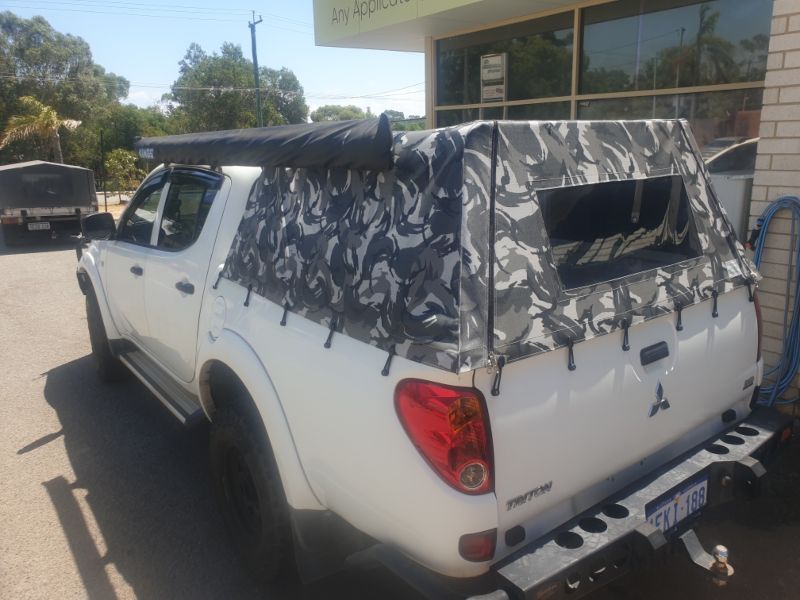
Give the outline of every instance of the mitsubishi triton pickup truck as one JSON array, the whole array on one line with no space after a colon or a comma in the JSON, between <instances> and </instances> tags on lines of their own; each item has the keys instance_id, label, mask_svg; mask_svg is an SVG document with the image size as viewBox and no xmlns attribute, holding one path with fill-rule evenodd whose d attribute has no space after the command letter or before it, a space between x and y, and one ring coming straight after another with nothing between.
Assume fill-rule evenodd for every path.
<instances>
[{"instance_id":1,"label":"mitsubishi triton pickup truck","mask_svg":"<svg viewBox=\"0 0 800 600\"><path fill-rule=\"evenodd\" d=\"M683 543L694 561L722 584L732 572L725 549L704 547L691 527L711 507L757 493L763 460L791 432L779 414L753 409L762 377L757 273L722 210L687 122L677 120L516 122L483 121L428 131L393 133L385 116L374 120L294 125L141 139L135 147L142 158L156 164L117 223L104 213L84 217L77 276L86 301L89 336L99 375L108 382L130 372L183 424L210 423L209 454L214 490L236 551L256 578L269 582L295 570L308 582L363 561L380 562L430 597L505 600L581 597Z\"/></svg>"}]
</instances>

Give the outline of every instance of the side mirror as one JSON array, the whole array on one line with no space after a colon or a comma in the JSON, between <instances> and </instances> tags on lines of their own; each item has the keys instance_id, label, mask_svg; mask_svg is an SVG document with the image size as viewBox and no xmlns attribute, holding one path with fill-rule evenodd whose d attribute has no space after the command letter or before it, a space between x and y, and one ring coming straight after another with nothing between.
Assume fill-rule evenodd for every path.
<instances>
[{"instance_id":1,"label":"side mirror","mask_svg":"<svg viewBox=\"0 0 800 600\"><path fill-rule=\"evenodd\" d=\"M112 238L116 231L115 222L113 216L109 213L96 213L85 216L81 219L81 228L83 236L89 240L107 240Z\"/></svg>"}]
</instances>

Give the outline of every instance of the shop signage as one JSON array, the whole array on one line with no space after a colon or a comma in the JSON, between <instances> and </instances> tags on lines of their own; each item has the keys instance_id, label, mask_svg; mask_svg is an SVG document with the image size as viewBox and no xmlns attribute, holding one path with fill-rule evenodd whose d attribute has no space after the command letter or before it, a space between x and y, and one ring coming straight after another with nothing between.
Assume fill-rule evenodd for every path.
<instances>
[{"instance_id":1,"label":"shop signage","mask_svg":"<svg viewBox=\"0 0 800 600\"><path fill-rule=\"evenodd\" d=\"M481 101L486 102L501 101L506 100L507 78L507 53L497 53L499 54L482 55L480 69L481 77Z\"/></svg>"},{"instance_id":2,"label":"shop signage","mask_svg":"<svg viewBox=\"0 0 800 600\"><path fill-rule=\"evenodd\" d=\"M317 43L325 43L357 36L360 33L410 22L446 11L455 9L488 0L314 0L314 24Z\"/></svg>"}]
</instances>

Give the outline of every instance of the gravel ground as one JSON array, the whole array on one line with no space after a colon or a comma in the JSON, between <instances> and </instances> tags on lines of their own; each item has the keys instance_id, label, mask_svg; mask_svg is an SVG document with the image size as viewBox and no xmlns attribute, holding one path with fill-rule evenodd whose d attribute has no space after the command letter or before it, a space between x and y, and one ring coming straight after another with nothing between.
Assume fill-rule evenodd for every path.
<instances>
[{"instance_id":1,"label":"gravel ground","mask_svg":"<svg viewBox=\"0 0 800 600\"><path fill-rule=\"evenodd\" d=\"M292 583L266 589L256 589L233 558L211 498L206 467L206 430L184 431L135 379L112 387L99 383L93 373L82 298L74 277L75 255L71 247L48 245L0 251L0 366L0 550L0 599L49 598L167 598L372 599L417 598L407 586L382 569L345 573L308 588ZM726 598L732 600L759 598L800 599L795 586L800 567L800 492L799 453L796 447L773 468L764 497L754 502L737 504L710 515L697 532L707 548L716 543L728 544L737 573L729 588L722 593L711 587L705 575L678 551L652 570L624 578L593 597L602 600Z\"/></svg>"}]
</instances>

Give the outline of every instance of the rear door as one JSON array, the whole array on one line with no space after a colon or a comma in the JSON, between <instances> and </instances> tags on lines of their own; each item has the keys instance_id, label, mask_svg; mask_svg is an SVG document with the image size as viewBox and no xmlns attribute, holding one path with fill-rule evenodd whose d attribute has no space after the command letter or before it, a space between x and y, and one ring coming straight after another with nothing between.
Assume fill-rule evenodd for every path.
<instances>
[{"instance_id":1,"label":"rear door","mask_svg":"<svg viewBox=\"0 0 800 600\"><path fill-rule=\"evenodd\" d=\"M149 332L144 299L144 280L146 275L152 233L157 217L158 209L167 179L168 171L162 171L141 186L121 218L115 240L107 244L105 257L106 289L111 315L118 330L124 335L132 338L141 343L148 338Z\"/></svg>"},{"instance_id":2,"label":"rear door","mask_svg":"<svg viewBox=\"0 0 800 600\"><path fill-rule=\"evenodd\" d=\"M153 247L148 259L148 271L144 285L145 305L151 334L146 341L145 346L166 368L183 381L190 382L194 374L199 313L209 271L209 263L230 183L221 174L205 170L176 168L172 171L158 226L153 235Z\"/></svg>"}]
</instances>

